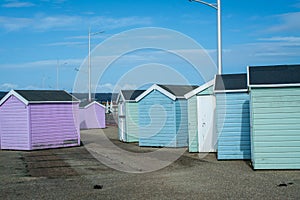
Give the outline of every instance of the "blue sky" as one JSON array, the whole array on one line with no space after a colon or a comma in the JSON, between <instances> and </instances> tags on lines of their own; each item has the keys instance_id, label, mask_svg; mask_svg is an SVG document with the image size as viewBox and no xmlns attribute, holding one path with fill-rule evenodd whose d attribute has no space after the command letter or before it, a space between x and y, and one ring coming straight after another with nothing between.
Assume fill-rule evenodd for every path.
<instances>
[{"instance_id":1,"label":"blue sky","mask_svg":"<svg viewBox=\"0 0 300 200\"><path fill-rule=\"evenodd\" d=\"M193 3L186 0L161 1L145 0L134 1L124 0L105 0L97 1L87 0L83 1L75 0L30 0L26 1L16 0L1 0L0 5L0 90L21 89L55 89L57 83L56 68L59 64L59 88L72 91L74 83L78 75L78 69L85 65L88 49L87 37L89 25L93 32L105 30L104 33L93 36L91 40L92 48L116 34L136 28L151 27L159 27L173 30L186 35L200 44L210 55L216 63L216 50L217 46L216 33L216 10L198 3ZM222 0L223 52L223 73L230 73L246 72L246 66L251 65L291 64L300 63L300 0ZM122 88L133 88L141 87L141 83L135 85L135 80L143 79L146 75L138 70L128 83L119 79L136 66L147 66L154 62L174 69L185 76L190 84L200 84L204 81L189 68L184 68L186 62L171 54L148 49L128 53L113 63L112 67L94 85L94 91L101 92L108 92ZM168 81L173 84L177 80L172 73L161 73L158 69L157 76L161 78L153 81L162 80ZM111 51L107 47L107 57Z\"/></svg>"}]
</instances>

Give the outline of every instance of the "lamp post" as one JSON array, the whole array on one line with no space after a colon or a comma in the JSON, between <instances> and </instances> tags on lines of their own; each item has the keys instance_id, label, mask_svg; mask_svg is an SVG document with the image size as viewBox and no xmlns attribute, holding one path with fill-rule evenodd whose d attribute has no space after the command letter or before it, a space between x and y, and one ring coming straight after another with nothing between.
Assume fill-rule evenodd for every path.
<instances>
[{"instance_id":1,"label":"lamp post","mask_svg":"<svg viewBox=\"0 0 300 200\"><path fill-rule=\"evenodd\" d=\"M206 1L198 0L188 0L191 2L195 2L203 4L211 7L217 10L217 27L218 37L217 35L218 41L218 74L222 74L222 44L221 21L221 0L217 0L217 2L216 4L210 3L204 2Z\"/></svg>"},{"instance_id":2,"label":"lamp post","mask_svg":"<svg viewBox=\"0 0 300 200\"><path fill-rule=\"evenodd\" d=\"M105 32L103 31L102 31L91 33L91 29L89 26L88 37L88 101L91 102L91 44L90 40L91 36L99 34Z\"/></svg>"}]
</instances>

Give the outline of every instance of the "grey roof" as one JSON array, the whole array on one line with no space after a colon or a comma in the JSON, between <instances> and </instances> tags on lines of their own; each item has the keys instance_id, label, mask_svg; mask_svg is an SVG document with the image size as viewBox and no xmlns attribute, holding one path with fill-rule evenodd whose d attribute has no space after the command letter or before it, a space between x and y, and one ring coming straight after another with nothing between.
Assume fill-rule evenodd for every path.
<instances>
[{"instance_id":1,"label":"grey roof","mask_svg":"<svg viewBox=\"0 0 300 200\"><path fill-rule=\"evenodd\" d=\"M77 99L67 92L62 90L15 90L15 92L16 92L22 96L22 97L31 102L73 102L78 101L78 99Z\"/></svg>"},{"instance_id":2,"label":"grey roof","mask_svg":"<svg viewBox=\"0 0 300 200\"><path fill-rule=\"evenodd\" d=\"M238 90L248 89L247 88L247 74L245 73L241 74L228 74L216 75L215 86L215 91Z\"/></svg>"},{"instance_id":3,"label":"grey roof","mask_svg":"<svg viewBox=\"0 0 300 200\"><path fill-rule=\"evenodd\" d=\"M79 107L82 108L83 108L91 103L92 102L86 101L82 101L81 103L80 101Z\"/></svg>"},{"instance_id":4,"label":"grey roof","mask_svg":"<svg viewBox=\"0 0 300 200\"><path fill-rule=\"evenodd\" d=\"M116 101L118 94L119 93L92 93L91 95L92 99L98 102L115 101ZM72 95L73 95L77 98L83 101L86 101L88 98L88 93L72 93Z\"/></svg>"},{"instance_id":5,"label":"grey roof","mask_svg":"<svg viewBox=\"0 0 300 200\"><path fill-rule=\"evenodd\" d=\"M122 93L124 98L126 99L124 100L134 100L146 90L121 90Z\"/></svg>"},{"instance_id":6,"label":"grey roof","mask_svg":"<svg viewBox=\"0 0 300 200\"><path fill-rule=\"evenodd\" d=\"M200 86L192 85L164 85L158 84L158 86L164 89L172 94L177 97L182 97L189 92L199 87Z\"/></svg>"},{"instance_id":7,"label":"grey roof","mask_svg":"<svg viewBox=\"0 0 300 200\"><path fill-rule=\"evenodd\" d=\"M249 69L249 85L259 85L263 84L264 85L289 84L293 84L300 83L300 65L278 65L276 66L254 66L256 67L250 66Z\"/></svg>"},{"instance_id":8,"label":"grey roof","mask_svg":"<svg viewBox=\"0 0 300 200\"><path fill-rule=\"evenodd\" d=\"M5 95L9 92L0 92L0 101Z\"/></svg>"}]
</instances>

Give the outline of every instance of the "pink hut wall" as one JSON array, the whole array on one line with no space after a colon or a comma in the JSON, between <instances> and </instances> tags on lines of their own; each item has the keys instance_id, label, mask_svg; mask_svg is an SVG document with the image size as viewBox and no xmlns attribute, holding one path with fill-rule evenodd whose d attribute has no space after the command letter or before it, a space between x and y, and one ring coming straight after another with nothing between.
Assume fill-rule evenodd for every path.
<instances>
[{"instance_id":1,"label":"pink hut wall","mask_svg":"<svg viewBox=\"0 0 300 200\"><path fill-rule=\"evenodd\" d=\"M79 109L80 121L80 129L87 129L100 128L104 128L106 127L105 118L105 107L102 106L96 103L93 103L88 106L88 107Z\"/></svg>"},{"instance_id":2,"label":"pink hut wall","mask_svg":"<svg viewBox=\"0 0 300 200\"><path fill-rule=\"evenodd\" d=\"M30 104L30 109L31 139L32 149L54 148L61 147L65 147L76 146L80 145L80 135L78 123L78 113L79 105L78 103L74 104L69 103L67 104L62 103L58 104Z\"/></svg>"},{"instance_id":3,"label":"pink hut wall","mask_svg":"<svg viewBox=\"0 0 300 200\"><path fill-rule=\"evenodd\" d=\"M30 150L30 146L29 129L28 117L29 109L25 104L15 97L11 95L11 97L7 99L5 103L0 106L0 127L1 145L1 149L5 149L26 150Z\"/></svg>"}]
</instances>

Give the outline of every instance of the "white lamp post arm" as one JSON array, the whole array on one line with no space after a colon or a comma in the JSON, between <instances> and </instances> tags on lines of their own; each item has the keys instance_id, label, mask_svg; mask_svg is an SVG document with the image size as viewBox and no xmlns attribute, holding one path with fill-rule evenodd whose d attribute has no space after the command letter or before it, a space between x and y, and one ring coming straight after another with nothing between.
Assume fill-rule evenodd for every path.
<instances>
[{"instance_id":1,"label":"white lamp post arm","mask_svg":"<svg viewBox=\"0 0 300 200\"><path fill-rule=\"evenodd\" d=\"M218 4L209 3L201 0L189 0L190 2L194 2L192 1L204 4L213 8L218 9Z\"/></svg>"},{"instance_id":2,"label":"white lamp post arm","mask_svg":"<svg viewBox=\"0 0 300 200\"><path fill-rule=\"evenodd\" d=\"M218 74L222 74L222 43L221 20L221 0L217 0L217 4L214 4L210 3L200 0L188 0L191 2L195 2L203 4L213 8L217 10L217 24L218 38L217 36L218 44Z\"/></svg>"}]
</instances>

